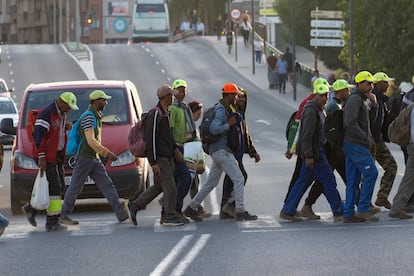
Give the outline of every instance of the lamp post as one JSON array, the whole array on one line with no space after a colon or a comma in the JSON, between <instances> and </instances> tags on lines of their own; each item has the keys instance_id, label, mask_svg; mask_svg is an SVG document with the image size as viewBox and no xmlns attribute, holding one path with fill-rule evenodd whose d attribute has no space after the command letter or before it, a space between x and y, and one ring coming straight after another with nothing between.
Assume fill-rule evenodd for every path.
<instances>
[{"instance_id":1,"label":"lamp post","mask_svg":"<svg viewBox=\"0 0 414 276\"><path fill-rule=\"evenodd\" d=\"M349 12L350 20L349 18L350 32L349 46L350 60L350 74L351 78L353 78L354 72L354 43L353 24L353 1L351 0L349 0Z\"/></svg>"},{"instance_id":2,"label":"lamp post","mask_svg":"<svg viewBox=\"0 0 414 276\"><path fill-rule=\"evenodd\" d=\"M255 31L254 14L254 0L251 0L251 16L252 34L253 34L252 37L251 42L252 40L252 73L254 76L255 72L255 58L254 45Z\"/></svg>"},{"instance_id":3,"label":"lamp post","mask_svg":"<svg viewBox=\"0 0 414 276\"><path fill-rule=\"evenodd\" d=\"M78 50L81 48L79 47L80 41L80 13L79 0L76 0L75 3L75 14L76 22L75 27L76 45L76 49Z\"/></svg>"},{"instance_id":4,"label":"lamp post","mask_svg":"<svg viewBox=\"0 0 414 276\"><path fill-rule=\"evenodd\" d=\"M297 82L296 77L297 79L296 72L296 59L295 61L296 52L295 48L296 40L295 35L296 37L295 8L295 0L292 0L291 3L291 14L292 34L292 71L293 73L292 78L293 94L293 100L296 101L297 93L297 89L296 84Z\"/></svg>"}]
</instances>

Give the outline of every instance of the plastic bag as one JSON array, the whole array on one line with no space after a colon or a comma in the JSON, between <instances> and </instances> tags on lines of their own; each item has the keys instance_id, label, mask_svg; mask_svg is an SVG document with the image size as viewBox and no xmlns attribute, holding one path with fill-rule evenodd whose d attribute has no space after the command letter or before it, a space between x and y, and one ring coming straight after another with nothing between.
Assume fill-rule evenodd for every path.
<instances>
[{"instance_id":1,"label":"plastic bag","mask_svg":"<svg viewBox=\"0 0 414 276\"><path fill-rule=\"evenodd\" d=\"M201 141L192 141L184 144L184 158L187 163L187 166L190 171L194 171L198 174L202 174L204 172L205 168L205 154L203 150Z\"/></svg>"},{"instance_id":2,"label":"plastic bag","mask_svg":"<svg viewBox=\"0 0 414 276\"><path fill-rule=\"evenodd\" d=\"M45 172L44 174L43 172L43 176L40 176L40 170L39 170L33 186L30 203L32 207L38 210L44 210L48 208L49 204L49 184L47 180Z\"/></svg>"}]
</instances>

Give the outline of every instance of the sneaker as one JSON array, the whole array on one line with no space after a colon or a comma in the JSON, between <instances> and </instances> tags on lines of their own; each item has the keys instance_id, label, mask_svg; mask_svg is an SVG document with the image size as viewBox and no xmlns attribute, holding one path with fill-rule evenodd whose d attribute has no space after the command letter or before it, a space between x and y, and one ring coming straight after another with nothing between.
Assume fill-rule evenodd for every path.
<instances>
[{"instance_id":1,"label":"sneaker","mask_svg":"<svg viewBox=\"0 0 414 276\"><path fill-rule=\"evenodd\" d=\"M364 222L368 221L364 218L359 216L351 216L353 217L345 218L343 219L343 223L354 223Z\"/></svg>"},{"instance_id":2,"label":"sneaker","mask_svg":"<svg viewBox=\"0 0 414 276\"><path fill-rule=\"evenodd\" d=\"M235 203L231 203L227 202L223 207L222 210L225 214L226 213L234 218L235 216L236 218Z\"/></svg>"},{"instance_id":3,"label":"sneaker","mask_svg":"<svg viewBox=\"0 0 414 276\"><path fill-rule=\"evenodd\" d=\"M369 208L369 213L370 211L371 215L373 215L381 211L381 209L377 207L376 207L371 204Z\"/></svg>"},{"instance_id":4,"label":"sneaker","mask_svg":"<svg viewBox=\"0 0 414 276\"><path fill-rule=\"evenodd\" d=\"M28 203L24 205L23 204L22 209L23 213L25 214L27 219L32 226L35 227L37 226L37 223L35 219L36 214L36 210Z\"/></svg>"},{"instance_id":5,"label":"sneaker","mask_svg":"<svg viewBox=\"0 0 414 276\"><path fill-rule=\"evenodd\" d=\"M210 217L212 214L208 212L207 212L203 209L204 208L200 206L198 209L197 213L199 217L206 218Z\"/></svg>"},{"instance_id":6,"label":"sneaker","mask_svg":"<svg viewBox=\"0 0 414 276\"><path fill-rule=\"evenodd\" d=\"M395 212L392 213L391 211L389 214L389 217L401 219L412 219L413 217L414 216L410 215L403 211L399 211Z\"/></svg>"},{"instance_id":7,"label":"sneaker","mask_svg":"<svg viewBox=\"0 0 414 276\"><path fill-rule=\"evenodd\" d=\"M258 217L256 215L252 215L250 214L246 211L242 212L236 212L236 217L235 215L236 221L244 221L257 220Z\"/></svg>"},{"instance_id":8,"label":"sneaker","mask_svg":"<svg viewBox=\"0 0 414 276\"><path fill-rule=\"evenodd\" d=\"M68 216L61 216L60 218L59 216L59 221L61 224L70 225L77 225L80 223L77 221L72 219Z\"/></svg>"},{"instance_id":9,"label":"sneaker","mask_svg":"<svg viewBox=\"0 0 414 276\"><path fill-rule=\"evenodd\" d=\"M190 220L186 217L180 212L176 212L176 217L178 220L179 221L184 223L185 224L190 223Z\"/></svg>"},{"instance_id":10,"label":"sneaker","mask_svg":"<svg viewBox=\"0 0 414 276\"><path fill-rule=\"evenodd\" d=\"M388 200L387 198L380 196L382 197L377 197L376 202L375 200L375 205L380 206L382 206L388 209L391 209L392 205L391 204Z\"/></svg>"},{"instance_id":11,"label":"sneaker","mask_svg":"<svg viewBox=\"0 0 414 276\"><path fill-rule=\"evenodd\" d=\"M340 215L336 216L333 217L334 222L342 222L344 219L344 217Z\"/></svg>"},{"instance_id":12,"label":"sneaker","mask_svg":"<svg viewBox=\"0 0 414 276\"><path fill-rule=\"evenodd\" d=\"M299 213L299 216L307 218L309 220L319 220L321 218L320 216L315 214L310 205L307 205L305 204Z\"/></svg>"},{"instance_id":13,"label":"sneaker","mask_svg":"<svg viewBox=\"0 0 414 276\"><path fill-rule=\"evenodd\" d=\"M127 211L129 217L134 225L137 225L137 221L136 217L137 211L136 211L134 206L132 202L128 201L124 203L125 208Z\"/></svg>"},{"instance_id":14,"label":"sneaker","mask_svg":"<svg viewBox=\"0 0 414 276\"><path fill-rule=\"evenodd\" d=\"M199 215L198 217L197 211L193 210L189 205L183 212L184 215L190 218L194 221L199 222L203 221L203 217L202 219Z\"/></svg>"},{"instance_id":15,"label":"sneaker","mask_svg":"<svg viewBox=\"0 0 414 276\"><path fill-rule=\"evenodd\" d=\"M67 230L67 226L63 225L58 222L56 222L52 224L46 224L46 231L50 232L54 232L63 231Z\"/></svg>"},{"instance_id":16,"label":"sneaker","mask_svg":"<svg viewBox=\"0 0 414 276\"><path fill-rule=\"evenodd\" d=\"M288 220L292 222L299 222L303 220L299 217L295 215L291 215L283 211L281 211L279 215L280 218Z\"/></svg>"},{"instance_id":17,"label":"sneaker","mask_svg":"<svg viewBox=\"0 0 414 276\"><path fill-rule=\"evenodd\" d=\"M356 216L361 217L365 219L367 220L365 221L376 222L374 221L379 221L379 218L372 214L374 213L370 212L358 212L356 215Z\"/></svg>"},{"instance_id":18,"label":"sneaker","mask_svg":"<svg viewBox=\"0 0 414 276\"><path fill-rule=\"evenodd\" d=\"M180 226L185 224L181 221L175 216L175 217L168 219L166 218L162 219L162 223L160 223L164 226Z\"/></svg>"}]
</instances>

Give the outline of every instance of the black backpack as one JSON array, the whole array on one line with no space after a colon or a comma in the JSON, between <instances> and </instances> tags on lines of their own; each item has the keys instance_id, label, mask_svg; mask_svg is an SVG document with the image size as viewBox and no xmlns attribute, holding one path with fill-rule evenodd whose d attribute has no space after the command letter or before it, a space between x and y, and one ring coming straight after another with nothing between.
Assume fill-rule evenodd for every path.
<instances>
[{"instance_id":1,"label":"black backpack","mask_svg":"<svg viewBox=\"0 0 414 276\"><path fill-rule=\"evenodd\" d=\"M199 128L200 130L200 135L204 152L208 154L208 149L211 144L215 142L219 139L221 135L213 135L210 131L209 129L212 121L213 121L215 114L215 106L207 108L204 112L202 120Z\"/></svg>"},{"instance_id":2,"label":"black backpack","mask_svg":"<svg viewBox=\"0 0 414 276\"><path fill-rule=\"evenodd\" d=\"M325 120L324 129L325 134L327 139L331 146L342 147L345 132L343 122L343 111L342 109L338 109L328 114Z\"/></svg>"}]
</instances>

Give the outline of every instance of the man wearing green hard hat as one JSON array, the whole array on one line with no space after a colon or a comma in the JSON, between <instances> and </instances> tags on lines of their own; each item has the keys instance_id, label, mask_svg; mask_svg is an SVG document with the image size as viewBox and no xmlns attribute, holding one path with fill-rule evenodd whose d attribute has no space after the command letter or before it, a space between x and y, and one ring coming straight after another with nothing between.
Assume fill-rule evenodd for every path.
<instances>
[{"instance_id":1,"label":"man wearing green hard hat","mask_svg":"<svg viewBox=\"0 0 414 276\"><path fill-rule=\"evenodd\" d=\"M45 172L49 185L49 205L46 210L46 231L59 231L67 229L58 222L62 207L62 198L65 187L63 166L66 156L65 151L67 140L67 134L66 130L70 128L71 124L67 120L67 113L71 110L78 110L77 102L76 96L71 92L63 92L57 99L40 109L34 128L33 136L35 147L38 157L38 167L42 176ZM35 227L37 226L36 218L37 210L28 203L21 208L30 224Z\"/></svg>"},{"instance_id":2,"label":"man wearing green hard hat","mask_svg":"<svg viewBox=\"0 0 414 276\"><path fill-rule=\"evenodd\" d=\"M297 153L303 160L298 177L287 197L279 217L293 222L302 221L296 214L297 207L303 195L303 192L309 184L318 179L323 185L325 195L330 205L335 221L342 221L343 211L343 204L336 186L336 181L331 167L328 162L326 155L326 150L325 146L327 141L323 131L323 127L326 116L324 110L330 90L328 85L323 84L315 85L313 90L314 98L305 105L303 112L297 145Z\"/></svg>"}]
</instances>

